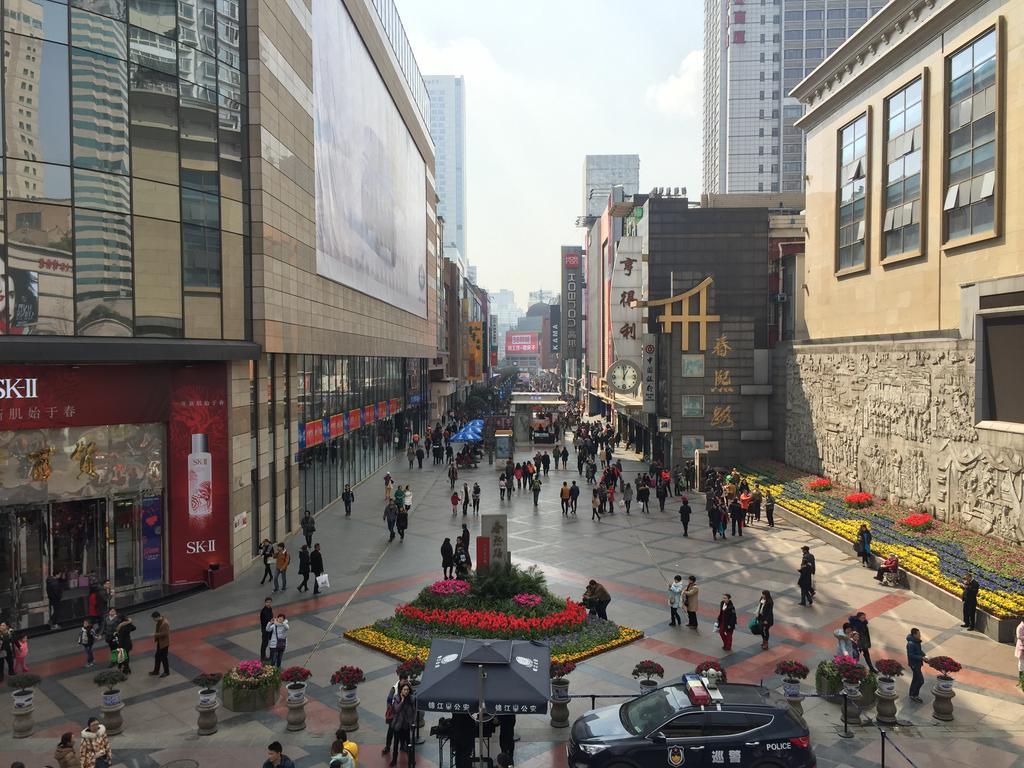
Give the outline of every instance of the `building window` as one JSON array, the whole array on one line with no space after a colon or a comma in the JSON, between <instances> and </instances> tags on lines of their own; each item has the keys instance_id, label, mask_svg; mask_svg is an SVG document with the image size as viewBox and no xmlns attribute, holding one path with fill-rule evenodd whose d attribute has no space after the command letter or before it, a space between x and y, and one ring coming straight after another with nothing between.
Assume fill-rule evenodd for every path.
<instances>
[{"instance_id":1,"label":"building window","mask_svg":"<svg viewBox=\"0 0 1024 768\"><path fill-rule=\"evenodd\" d=\"M733 31L732 42L736 44L741 44L745 42L745 31Z\"/></svg>"},{"instance_id":2,"label":"building window","mask_svg":"<svg viewBox=\"0 0 1024 768\"><path fill-rule=\"evenodd\" d=\"M839 216L837 269L841 270L865 265L865 259L867 163L867 147L868 117L866 112L839 131L840 156L838 172Z\"/></svg>"},{"instance_id":3,"label":"building window","mask_svg":"<svg viewBox=\"0 0 1024 768\"><path fill-rule=\"evenodd\" d=\"M734 14L734 23L745 23L745 11L736 11Z\"/></svg>"},{"instance_id":4,"label":"building window","mask_svg":"<svg viewBox=\"0 0 1024 768\"><path fill-rule=\"evenodd\" d=\"M984 337L985 411L982 415L983 419L1007 422L1024 423L1024 400L1020 396L1020 383L1024 370L1024 358L1020 353L1024 340L1024 316L1015 316L988 318L984 320Z\"/></svg>"},{"instance_id":5,"label":"building window","mask_svg":"<svg viewBox=\"0 0 1024 768\"><path fill-rule=\"evenodd\" d=\"M992 29L947 59L948 124L946 184L944 203L945 237L950 240L994 230L997 90L996 75L997 30Z\"/></svg>"},{"instance_id":6,"label":"building window","mask_svg":"<svg viewBox=\"0 0 1024 768\"><path fill-rule=\"evenodd\" d=\"M923 118L923 80L919 78L886 100L886 121L885 213L883 219L883 258L920 252L921 240L922 149L924 137Z\"/></svg>"}]
</instances>

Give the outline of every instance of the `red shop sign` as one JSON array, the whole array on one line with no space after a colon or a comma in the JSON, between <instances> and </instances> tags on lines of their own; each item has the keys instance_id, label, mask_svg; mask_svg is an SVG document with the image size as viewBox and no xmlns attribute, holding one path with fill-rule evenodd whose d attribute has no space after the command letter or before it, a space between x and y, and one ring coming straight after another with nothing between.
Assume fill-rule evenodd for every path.
<instances>
[{"instance_id":1,"label":"red shop sign","mask_svg":"<svg viewBox=\"0 0 1024 768\"><path fill-rule=\"evenodd\" d=\"M401 406L401 402L399 398L395 398L390 400L390 415L393 416L400 412L402 410Z\"/></svg>"},{"instance_id":2,"label":"red shop sign","mask_svg":"<svg viewBox=\"0 0 1024 768\"><path fill-rule=\"evenodd\" d=\"M344 414L339 413L331 416L329 420L329 425L330 437L333 438L342 435L344 432L344 425L345 419Z\"/></svg>"},{"instance_id":3,"label":"red shop sign","mask_svg":"<svg viewBox=\"0 0 1024 768\"><path fill-rule=\"evenodd\" d=\"M377 403L377 420L383 420L388 418L387 407L387 401L381 401Z\"/></svg>"},{"instance_id":4,"label":"red shop sign","mask_svg":"<svg viewBox=\"0 0 1024 768\"><path fill-rule=\"evenodd\" d=\"M352 432L358 430L361 425L361 413L360 409L351 409L348 413L348 431Z\"/></svg>"},{"instance_id":5,"label":"red shop sign","mask_svg":"<svg viewBox=\"0 0 1024 768\"><path fill-rule=\"evenodd\" d=\"M324 439L323 430L323 420L314 420L306 423L306 447L311 447L322 443Z\"/></svg>"},{"instance_id":6,"label":"red shop sign","mask_svg":"<svg viewBox=\"0 0 1024 768\"><path fill-rule=\"evenodd\" d=\"M375 409L373 405L368 405L363 407L363 421L364 425L368 425L373 423L375 419Z\"/></svg>"}]
</instances>

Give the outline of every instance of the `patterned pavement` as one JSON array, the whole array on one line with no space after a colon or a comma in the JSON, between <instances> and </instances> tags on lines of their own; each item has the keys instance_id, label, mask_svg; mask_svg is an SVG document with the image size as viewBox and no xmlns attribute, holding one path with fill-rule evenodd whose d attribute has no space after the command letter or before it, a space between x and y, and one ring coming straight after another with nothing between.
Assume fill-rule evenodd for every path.
<instances>
[{"instance_id":1,"label":"patterned pavement","mask_svg":"<svg viewBox=\"0 0 1024 768\"><path fill-rule=\"evenodd\" d=\"M683 537L672 498L663 513L616 514L594 523L581 503L578 518L562 518L556 492L562 481L575 479L588 492L570 456L570 470L550 472L537 508L526 491L503 503L497 499L497 472L487 466L464 472L458 482L479 480L484 491L481 512L507 511L511 551L516 562L543 566L553 592L579 598L588 578L597 578L611 591L610 618L646 632L643 640L583 662L572 676L571 694L620 694L638 690L629 672L640 657L654 658L666 668L666 679L687 672L706 657L720 658L732 681L778 683L772 672L777 660L796 657L812 667L835 650L831 633L855 610L865 610L871 621L872 657L904 659L904 638L911 625L922 628L927 653L952 655L966 666L957 677L956 721L940 725L930 717L930 681L923 691L924 705L906 700L907 679L900 680L900 718L909 724L892 729L886 765L902 768L911 764L894 752L894 744L918 766L1024 768L1024 698L1018 688L1012 648L958 629L959 622L912 593L883 588L849 555L810 539L779 513L775 530L756 524L744 537L712 542L701 502L691 497L694 512L688 539ZM412 485L416 501L405 542L388 543L383 520L382 471L358 487L352 518L333 507L318 517L318 531L333 589L318 597L296 591L295 573L274 606L287 612L291 626L286 664L303 664L312 670L305 732L286 733L285 706L254 714L232 714L221 708L219 732L202 738L196 734L195 687L188 681L200 671L223 671L241 659L258 657L258 612L270 589L260 585L258 568L240 575L236 583L168 605L163 611L172 624L171 677L149 677L151 619L138 615L132 678L125 685L124 734L112 738L116 765L150 768L185 758L204 768L262 766L266 744L278 739L299 768L323 767L338 719L336 693L326 681L340 664L357 664L368 678L360 687L360 729L351 736L361 745L361 768L382 768L383 708L395 661L342 639L341 633L387 615L441 574L439 547L444 536L456 537L464 517L450 515L450 490L443 466L409 470L400 458L388 467L399 483ZM75 632L65 631L32 641L29 668L45 678L36 696L36 731L28 740L12 740L10 708L0 711L0 754L5 762L21 759L30 768L47 765L62 731L80 731L87 717L98 712L99 694L75 647ZM876 727L853 728L854 738L842 739L839 706L810 698L804 706L820 766L880 766L881 738ZM712 628L721 592L731 592L744 628L761 590L771 589L777 603L770 651L761 651L759 639L739 629L731 653L725 654ZM519 717L516 765L528 768L563 767L567 729L554 729L540 717ZM701 588L700 631L668 627L665 584L676 573L697 575ZM796 576L800 545L808 542L816 553L818 598L813 607L800 608ZM417 762L427 768L439 765L436 743L428 738ZM573 717L591 707L589 698L573 701ZM633 477L641 465L626 460L627 477ZM474 536L480 528L471 513L467 522ZM376 566L352 600L353 592L376 562ZM298 541L288 542L294 557Z\"/></svg>"}]
</instances>

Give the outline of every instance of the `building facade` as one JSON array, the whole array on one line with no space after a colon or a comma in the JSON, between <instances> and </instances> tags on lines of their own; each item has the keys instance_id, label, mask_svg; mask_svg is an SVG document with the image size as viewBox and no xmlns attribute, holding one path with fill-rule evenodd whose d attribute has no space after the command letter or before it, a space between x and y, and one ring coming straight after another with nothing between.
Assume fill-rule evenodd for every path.
<instances>
[{"instance_id":1,"label":"building facade","mask_svg":"<svg viewBox=\"0 0 1024 768\"><path fill-rule=\"evenodd\" d=\"M621 186L624 195L633 195L639 191L639 173L640 157L634 154L621 155L586 155L584 159L583 176L583 208L585 215L589 217L598 216L605 208L613 188Z\"/></svg>"},{"instance_id":2,"label":"building facade","mask_svg":"<svg viewBox=\"0 0 1024 768\"><path fill-rule=\"evenodd\" d=\"M206 580L214 585L256 562L260 539L280 540L297 527L302 510L319 511L389 458L407 433L423 429L427 414L427 364L435 356L438 303L434 163L426 90L394 8L388 0L329 0L315 4L189 0L172 3L58 3L42 0L5 2L4 150L6 168L0 370L0 613L20 627L83 615L88 589L109 576L126 607ZM52 575L65 587L56 617L48 612L44 584Z\"/></svg>"},{"instance_id":3,"label":"building facade","mask_svg":"<svg viewBox=\"0 0 1024 768\"><path fill-rule=\"evenodd\" d=\"M705 0L704 41L704 131L703 185L704 193L799 192L804 188L804 142L802 132L792 125L804 113L800 101L786 94L828 56L885 3L880 0L776 0L772 3L757 5L736 0Z\"/></svg>"},{"instance_id":4,"label":"building facade","mask_svg":"<svg viewBox=\"0 0 1024 768\"><path fill-rule=\"evenodd\" d=\"M466 141L465 82L463 76L431 75L424 78L430 103L429 130L435 146L435 179L438 198L437 211L445 220L446 243L453 243L463 257L468 258L467 244L466 199L466 162L465 149Z\"/></svg>"},{"instance_id":5,"label":"building facade","mask_svg":"<svg viewBox=\"0 0 1024 768\"><path fill-rule=\"evenodd\" d=\"M876 494L915 505L978 531L1023 543L1024 415L1019 392L1024 331L1024 280L1021 276L1021 188L1017 171L1024 171L1024 151L1010 140L1022 118L1020 96L1009 79L1021 64L1024 37L1021 1L941 0L926 5L900 0L890 3L794 91L809 110L798 126L807 131L809 167L803 332L797 336L786 374L786 461Z\"/></svg>"}]
</instances>

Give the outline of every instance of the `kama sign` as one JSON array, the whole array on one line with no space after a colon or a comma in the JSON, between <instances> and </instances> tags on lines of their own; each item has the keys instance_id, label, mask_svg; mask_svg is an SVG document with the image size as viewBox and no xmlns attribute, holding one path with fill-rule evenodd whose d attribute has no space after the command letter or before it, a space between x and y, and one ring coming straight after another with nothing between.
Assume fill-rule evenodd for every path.
<instances>
[{"instance_id":1,"label":"kama sign","mask_svg":"<svg viewBox=\"0 0 1024 768\"><path fill-rule=\"evenodd\" d=\"M560 354L561 344L561 309L560 305L550 305L550 331L551 335L550 342L550 352L556 356Z\"/></svg>"},{"instance_id":2,"label":"kama sign","mask_svg":"<svg viewBox=\"0 0 1024 768\"><path fill-rule=\"evenodd\" d=\"M506 354L539 354L539 334L535 332L518 332L508 331L506 334L505 348Z\"/></svg>"}]
</instances>

